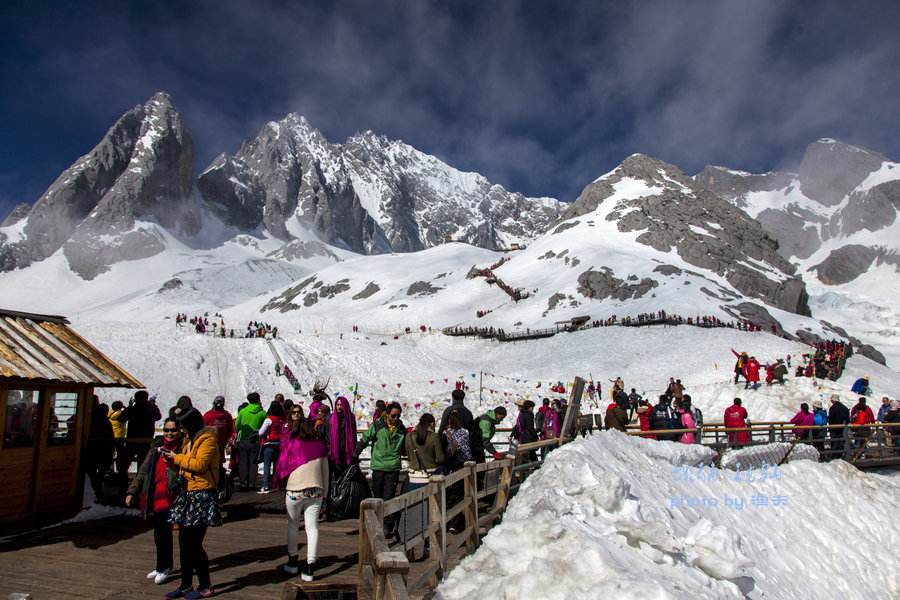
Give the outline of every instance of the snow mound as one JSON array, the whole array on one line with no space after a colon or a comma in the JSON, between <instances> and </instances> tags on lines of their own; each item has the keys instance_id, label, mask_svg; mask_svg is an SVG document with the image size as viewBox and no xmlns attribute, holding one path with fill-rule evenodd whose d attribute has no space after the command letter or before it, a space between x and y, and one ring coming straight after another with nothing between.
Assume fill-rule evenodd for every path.
<instances>
[{"instance_id":1,"label":"snow mound","mask_svg":"<svg viewBox=\"0 0 900 600\"><path fill-rule=\"evenodd\" d=\"M760 468L764 465L779 465L789 452L788 461L807 460L818 461L819 453L814 447L807 444L793 444L785 442L779 442L760 446L756 446L727 451L722 458L720 466L727 469L745 469L751 467Z\"/></svg>"},{"instance_id":2,"label":"snow mound","mask_svg":"<svg viewBox=\"0 0 900 600\"><path fill-rule=\"evenodd\" d=\"M708 448L633 438L611 431L577 441L553 452L543 467L528 479L510 505L501 524L490 532L477 552L452 571L436 592L444 600L471 598L615 599L734 598L896 598L900 592L900 576L891 555L900 538L884 517L893 511L899 486L896 479L867 475L840 461L824 464L807 461L786 464L765 478L735 480L736 472L709 468L714 455Z\"/></svg>"}]
</instances>

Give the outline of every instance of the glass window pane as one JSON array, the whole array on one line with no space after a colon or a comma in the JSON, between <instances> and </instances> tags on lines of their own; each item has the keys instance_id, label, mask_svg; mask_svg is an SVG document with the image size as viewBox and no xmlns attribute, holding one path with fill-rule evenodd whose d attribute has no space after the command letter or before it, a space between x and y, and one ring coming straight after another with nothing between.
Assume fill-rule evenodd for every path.
<instances>
[{"instance_id":1,"label":"glass window pane","mask_svg":"<svg viewBox=\"0 0 900 600\"><path fill-rule=\"evenodd\" d=\"M76 432L76 419L78 396L78 392L53 392L51 396L51 401L49 405L50 413L49 415L47 445L50 446L70 444L74 444Z\"/></svg>"},{"instance_id":2,"label":"glass window pane","mask_svg":"<svg viewBox=\"0 0 900 600\"><path fill-rule=\"evenodd\" d=\"M7 393L6 420L5 420L3 444L4 448L33 446L34 441L34 428L35 422L38 417L38 410L39 392L35 390L22 390L10 389Z\"/></svg>"}]
</instances>

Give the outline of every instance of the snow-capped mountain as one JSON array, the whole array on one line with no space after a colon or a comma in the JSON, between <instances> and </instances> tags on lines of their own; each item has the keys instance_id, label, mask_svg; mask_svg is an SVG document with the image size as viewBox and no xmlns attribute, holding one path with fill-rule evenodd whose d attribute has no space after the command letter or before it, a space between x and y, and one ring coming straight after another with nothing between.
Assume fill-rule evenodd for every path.
<instances>
[{"instance_id":1,"label":"snow-capped mountain","mask_svg":"<svg viewBox=\"0 0 900 600\"><path fill-rule=\"evenodd\" d=\"M697 183L740 207L762 224L763 228L779 242L779 252L794 263L813 297L811 303L814 315L846 329L852 334L882 350L895 363L900 362L899 312L895 307L900 285L900 165L875 152L830 139L821 139L808 146L797 173L779 172L752 174L720 167L707 167L695 177Z\"/></svg>"},{"instance_id":2,"label":"snow-capped mountain","mask_svg":"<svg viewBox=\"0 0 900 600\"><path fill-rule=\"evenodd\" d=\"M900 291L896 275L898 186L896 166L881 155L828 140L811 145L798 173L754 175L711 166L692 179L674 166L637 153L587 186L572 205L509 192L475 173L463 173L401 142L366 132L334 145L302 117L293 114L266 125L234 155L221 154L195 180L191 171L193 145L186 127L167 94L161 93L124 114L96 147L65 171L33 207L19 206L0 224L0 304L28 310L117 319L147 319L196 310L228 311L250 319L264 311L271 319L331 319L346 325L368 320L382 327L471 324L528 330L586 313L597 319L664 310L672 313L748 319L805 340L811 335L852 337L887 349L893 360L900 358L900 343L890 323L900 318L887 301ZM514 242L528 248L504 254Z\"/></svg>"},{"instance_id":3,"label":"snow-capped mountain","mask_svg":"<svg viewBox=\"0 0 900 600\"><path fill-rule=\"evenodd\" d=\"M0 229L0 271L21 268L47 258L62 249L73 271L87 278L92 278L115 262L152 256L162 250L162 239L155 227L146 224L152 222L176 234L193 235L201 229L198 208L191 198L193 145L183 122L166 94L159 93L126 113L113 125L98 145L61 174L24 218Z\"/></svg>"},{"instance_id":4,"label":"snow-capped mountain","mask_svg":"<svg viewBox=\"0 0 900 600\"><path fill-rule=\"evenodd\" d=\"M193 148L188 130L168 95L161 92L121 116L96 147L64 171L33 207L19 206L0 225L0 271L18 270L62 252L70 269L83 279L92 280L118 263L147 258L178 248L172 239L195 251L209 251L248 235L267 246L265 256L295 262L313 258L339 258L325 244L360 253L414 251L443 243L449 238L493 249L534 238L559 216L561 203L551 198L533 199L509 192L476 173L463 173L405 144L368 133L355 135L343 144L331 144L303 118L293 114L265 126L257 138L243 144L236 156L220 155L195 181L192 172Z\"/></svg>"},{"instance_id":5,"label":"snow-capped mountain","mask_svg":"<svg viewBox=\"0 0 900 600\"><path fill-rule=\"evenodd\" d=\"M236 156L220 155L200 176L197 183L204 197L227 223L248 229L262 225L277 238L288 240L295 236L298 228L309 227L328 242L361 253L410 252L442 244L447 238L491 249L503 248L514 242L525 242L547 228L558 216L562 204L551 198L528 198L495 185L479 174L461 172L399 141L393 141L369 131L354 135L342 144L332 144L303 117L290 113L284 120L268 123L256 138L243 144Z\"/></svg>"},{"instance_id":6,"label":"snow-capped mountain","mask_svg":"<svg viewBox=\"0 0 900 600\"><path fill-rule=\"evenodd\" d=\"M458 245L447 245L412 254L362 258L330 266L265 301L255 300L243 308L250 314L259 311L277 318L279 313L314 324L319 318L356 324L427 325L432 326L463 325L495 326L510 331L540 328L583 314L599 319L665 310L685 316L714 315L726 321L743 317L798 337L827 332L809 316L805 287L792 266L777 253L777 245L758 224L741 211L698 185L674 166L636 154L586 188L557 225L520 252L501 253Z\"/></svg>"}]
</instances>

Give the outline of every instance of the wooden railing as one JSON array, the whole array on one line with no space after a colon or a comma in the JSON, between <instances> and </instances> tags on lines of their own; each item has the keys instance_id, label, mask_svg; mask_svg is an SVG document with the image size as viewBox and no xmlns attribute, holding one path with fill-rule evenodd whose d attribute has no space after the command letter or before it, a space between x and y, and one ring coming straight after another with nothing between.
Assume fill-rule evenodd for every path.
<instances>
[{"instance_id":1,"label":"wooden railing","mask_svg":"<svg viewBox=\"0 0 900 600\"><path fill-rule=\"evenodd\" d=\"M467 554L475 551L482 536L499 520L508 503L514 460L507 458L480 464L469 462L462 468L448 475L433 475L425 485L389 500L367 499L360 506L359 551L359 587L373 593L375 600L401 600L426 587L434 588L447 571L450 557L462 549ZM421 545L427 546L427 557L423 565L412 577L408 555ZM398 539L392 546L388 544L383 531L385 519L397 521ZM424 516L413 532L406 526L400 527L399 521L406 523L410 511ZM493 500L485 513L479 516L479 503L487 501L492 495ZM464 525L460 531L451 531L451 524L461 516ZM448 495L462 497L451 506L448 502Z\"/></svg>"},{"instance_id":2,"label":"wooden railing","mask_svg":"<svg viewBox=\"0 0 900 600\"><path fill-rule=\"evenodd\" d=\"M863 425L844 424L813 426L799 426L788 422L765 421L752 423L745 427L727 427L719 423L705 424L697 429L676 429L641 431L638 426L628 426L626 433L632 436L678 436L685 433L695 433L697 442L719 451L763 445L778 442L810 444L815 447L824 459L841 458L859 467L895 464L900 464L900 425L885 423L874 423ZM739 433L746 433L750 441L740 442L736 439ZM839 431L838 436L832 436L832 431ZM803 432L809 432L808 436L802 438Z\"/></svg>"}]
</instances>

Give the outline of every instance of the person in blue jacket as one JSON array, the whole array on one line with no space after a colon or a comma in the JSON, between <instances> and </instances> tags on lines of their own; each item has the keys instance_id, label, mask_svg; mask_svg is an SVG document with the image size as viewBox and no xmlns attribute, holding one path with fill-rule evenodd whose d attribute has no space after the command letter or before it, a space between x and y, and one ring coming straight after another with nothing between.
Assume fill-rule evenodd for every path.
<instances>
[{"instance_id":1,"label":"person in blue jacket","mask_svg":"<svg viewBox=\"0 0 900 600\"><path fill-rule=\"evenodd\" d=\"M867 375L856 380L851 388L851 392L855 394L864 395L870 395L869 381L869 377Z\"/></svg>"}]
</instances>

